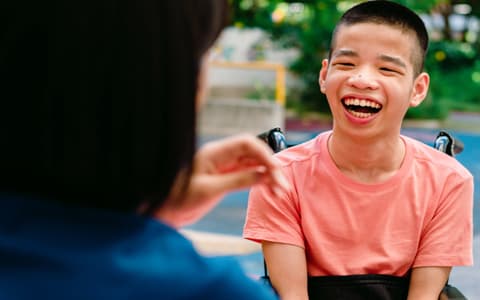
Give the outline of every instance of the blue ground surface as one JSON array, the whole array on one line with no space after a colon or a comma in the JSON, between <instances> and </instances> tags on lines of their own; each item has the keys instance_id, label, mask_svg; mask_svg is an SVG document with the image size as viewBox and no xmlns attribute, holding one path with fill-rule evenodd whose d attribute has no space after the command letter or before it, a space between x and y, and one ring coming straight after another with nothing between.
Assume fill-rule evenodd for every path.
<instances>
[{"instance_id":1,"label":"blue ground surface","mask_svg":"<svg viewBox=\"0 0 480 300\"><path fill-rule=\"evenodd\" d=\"M241 236L244 222L248 195L248 190L228 194L219 205L200 221L188 227L189 229ZM475 180L474 209L474 230L476 237L476 247L479 248L480 230L480 140L480 135L476 134L452 130L448 131L463 142L465 147L464 151L455 157L474 175ZM480 249L475 249L476 263L477 266L473 268L461 268L457 273L453 273L451 279L453 284L459 286L461 291L470 299L480 299L480 287L477 282L480 282ZM255 253L247 255L235 257L246 271L248 273L255 276L263 273L263 259L261 253ZM439 130L423 129L405 129L401 132L407 136L417 139L431 146ZM291 144L295 144L312 138L319 132L287 132L287 141ZM215 139L210 137L204 140Z\"/></svg>"}]
</instances>

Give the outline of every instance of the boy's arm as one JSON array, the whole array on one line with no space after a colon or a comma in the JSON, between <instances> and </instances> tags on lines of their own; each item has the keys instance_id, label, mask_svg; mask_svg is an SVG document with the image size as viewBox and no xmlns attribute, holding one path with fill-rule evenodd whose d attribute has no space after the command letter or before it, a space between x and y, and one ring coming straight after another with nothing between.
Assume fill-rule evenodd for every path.
<instances>
[{"instance_id":1,"label":"boy's arm","mask_svg":"<svg viewBox=\"0 0 480 300\"><path fill-rule=\"evenodd\" d=\"M408 300L437 300L442 290L446 283L452 267L417 267L412 269L411 278L408 295Z\"/></svg>"},{"instance_id":2,"label":"boy's arm","mask_svg":"<svg viewBox=\"0 0 480 300\"><path fill-rule=\"evenodd\" d=\"M308 300L307 279L307 267L305 251L302 247L287 244L263 241L262 244L263 251L267 266L271 282L276 291L282 300Z\"/></svg>"}]
</instances>

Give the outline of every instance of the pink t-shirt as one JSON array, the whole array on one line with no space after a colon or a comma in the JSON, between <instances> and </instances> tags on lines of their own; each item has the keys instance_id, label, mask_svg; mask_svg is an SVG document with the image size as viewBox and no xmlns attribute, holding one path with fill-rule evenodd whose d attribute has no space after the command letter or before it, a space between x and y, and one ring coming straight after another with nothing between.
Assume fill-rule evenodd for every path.
<instances>
[{"instance_id":1,"label":"pink t-shirt","mask_svg":"<svg viewBox=\"0 0 480 300\"><path fill-rule=\"evenodd\" d=\"M472 252L473 220L473 177L462 165L453 158L411 138L402 136L406 146L406 155L400 169L389 180L376 184L367 184L356 182L345 175L336 167L327 150L327 140L330 132L326 132L303 144L287 149L275 155L283 166L283 170L291 185L289 191L281 197L276 197L263 187L254 187L250 193L247 215L243 236L256 242L267 241L296 245L305 249L309 276L368 274L386 274L404 276L411 267L469 265L473 263Z\"/></svg>"}]
</instances>

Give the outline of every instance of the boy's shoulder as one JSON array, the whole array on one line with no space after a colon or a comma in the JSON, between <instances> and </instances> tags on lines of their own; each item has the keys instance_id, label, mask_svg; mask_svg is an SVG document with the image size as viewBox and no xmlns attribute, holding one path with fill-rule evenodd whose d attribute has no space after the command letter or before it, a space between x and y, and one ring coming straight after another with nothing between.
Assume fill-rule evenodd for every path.
<instances>
[{"instance_id":1,"label":"boy's shoulder","mask_svg":"<svg viewBox=\"0 0 480 300\"><path fill-rule=\"evenodd\" d=\"M313 138L301 143L288 148L280 152L275 154L276 158L280 163L284 167L292 164L296 164L309 163L312 159L325 152L326 148L326 143L331 131L326 131L320 133Z\"/></svg>"},{"instance_id":2,"label":"boy's shoulder","mask_svg":"<svg viewBox=\"0 0 480 300\"><path fill-rule=\"evenodd\" d=\"M439 172L451 172L456 173L465 178L472 177L471 173L455 158L444 153L438 150L433 147L413 138L401 135L403 140L404 140L406 144L408 149L412 152L413 158L417 163L421 163L429 165L432 168L438 169Z\"/></svg>"}]
</instances>

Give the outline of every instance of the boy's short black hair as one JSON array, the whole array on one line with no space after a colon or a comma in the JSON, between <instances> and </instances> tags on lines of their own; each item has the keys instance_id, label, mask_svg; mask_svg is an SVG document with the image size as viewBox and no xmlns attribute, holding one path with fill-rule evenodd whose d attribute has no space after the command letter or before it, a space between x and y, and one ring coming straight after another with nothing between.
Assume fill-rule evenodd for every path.
<instances>
[{"instance_id":1,"label":"boy's short black hair","mask_svg":"<svg viewBox=\"0 0 480 300\"><path fill-rule=\"evenodd\" d=\"M419 74L423 70L424 62L429 40L427 31L424 23L420 17L414 12L408 8L400 4L390 1L376 0L374 1L367 1L354 6L345 12L337 24L333 34L331 50L334 48L336 34L342 25L352 25L362 23L372 23L389 25L414 33L419 43L418 52L414 54L413 61L415 74Z\"/></svg>"}]
</instances>

